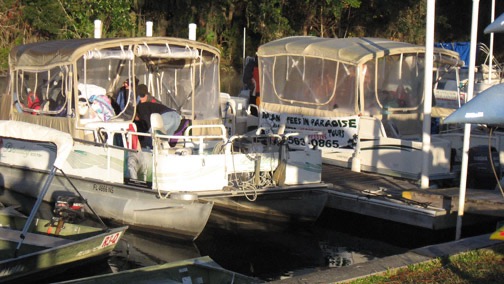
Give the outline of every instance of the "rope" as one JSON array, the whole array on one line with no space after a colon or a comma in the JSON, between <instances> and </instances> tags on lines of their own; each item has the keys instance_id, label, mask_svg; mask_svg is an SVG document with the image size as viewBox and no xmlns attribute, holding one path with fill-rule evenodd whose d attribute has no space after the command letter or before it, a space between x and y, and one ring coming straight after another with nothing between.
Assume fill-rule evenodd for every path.
<instances>
[{"instance_id":1,"label":"rope","mask_svg":"<svg viewBox=\"0 0 504 284\"><path fill-rule=\"evenodd\" d=\"M236 154L243 154L240 152L236 152L234 144L231 144L231 158L233 170L228 181L228 185L237 189L242 192L244 196L247 200L252 202L258 199L258 189L270 186L275 186L276 184L274 180L274 173L270 171L263 172L259 171L259 183L255 185L254 179L256 173L239 173L236 171L235 158ZM162 192L159 188L157 175L153 174L153 183L158 193L159 199L167 199L172 192ZM228 142L221 141L217 143L212 151L212 154L224 154L226 145ZM251 161L257 161L260 157L260 155L255 153L244 153L247 158ZM160 139L156 139L153 136L154 147L153 151L157 151L161 145ZM158 156L154 152L153 159L154 172L157 167L158 163L156 156ZM249 191L253 191L250 194Z\"/></svg>"},{"instance_id":2,"label":"rope","mask_svg":"<svg viewBox=\"0 0 504 284\"><path fill-rule=\"evenodd\" d=\"M258 195L257 190L260 188L262 188L275 185L272 172L259 172L259 183L257 184L254 183L255 173L241 173L239 177L236 171L235 162L235 154L240 152L235 152L233 143L231 144L231 148L233 171L229 184L230 186L235 187L239 190L241 190L247 200L251 201L255 201ZM260 156L256 154L245 153L245 157L252 161L257 161ZM254 191L250 195L247 191Z\"/></svg>"},{"instance_id":3,"label":"rope","mask_svg":"<svg viewBox=\"0 0 504 284\"><path fill-rule=\"evenodd\" d=\"M157 157L159 153L158 154L158 149L162 148L161 143L162 143L161 139L157 138L156 135L152 135L153 145L153 174L152 173L153 181L153 188L155 185L156 191L157 189L158 197L161 199L168 199L170 194L173 193L170 191L165 192L167 193L163 193L159 188L158 177L156 169L157 169L158 164Z\"/></svg>"},{"instance_id":4,"label":"rope","mask_svg":"<svg viewBox=\"0 0 504 284\"><path fill-rule=\"evenodd\" d=\"M501 184L499 177L495 168L491 148L492 150L491 141L491 140L494 128L490 128L489 136L488 151L490 162L495 179L496 177L497 184L502 196L504 197L504 191Z\"/></svg>"}]
</instances>

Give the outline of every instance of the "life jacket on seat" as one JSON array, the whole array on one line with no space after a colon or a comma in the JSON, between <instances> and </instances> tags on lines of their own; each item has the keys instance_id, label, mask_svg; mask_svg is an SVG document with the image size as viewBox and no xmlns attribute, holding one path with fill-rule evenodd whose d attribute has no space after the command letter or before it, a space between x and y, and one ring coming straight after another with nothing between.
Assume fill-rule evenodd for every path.
<instances>
[{"instance_id":1,"label":"life jacket on seat","mask_svg":"<svg viewBox=\"0 0 504 284\"><path fill-rule=\"evenodd\" d=\"M41 101L37 95L32 91L28 93L27 102L27 107L33 110L39 110L41 107ZM32 112L32 114L36 114L36 112Z\"/></svg>"}]
</instances>

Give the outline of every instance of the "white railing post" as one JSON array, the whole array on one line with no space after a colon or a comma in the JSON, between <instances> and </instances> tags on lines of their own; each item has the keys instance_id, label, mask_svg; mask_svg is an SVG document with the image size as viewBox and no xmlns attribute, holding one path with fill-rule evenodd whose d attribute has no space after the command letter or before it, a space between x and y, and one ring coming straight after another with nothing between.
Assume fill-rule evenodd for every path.
<instances>
[{"instance_id":1,"label":"white railing post","mask_svg":"<svg viewBox=\"0 0 504 284\"><path fill-rule=\"evenodd\" d=\"M189 25L189 40L194 40L195 42L196 38L196 33L197 25L193 23L192 23L190 24Z\"/></svg>"},{"instance_id":2,"label":"white railing post","mask_svg":"<svg viewBox=\"0 0 504 284\"><path fill-rule=\"evenodd\" d=\"M152 37L153 26L153 22L151 21L147 21L146 24L146 36L148 37Z\"/></svg>"},{"instance_id":3,"label":"white railing post","mask_svg":"<svg viewBox=\"0 0 504 284\"><path fill-rule=\"evenodd\" d=\"M102 24L101 20L95 20L94 23L94 38L101 38L102 32Z\"/></svg>"}]
</instances>

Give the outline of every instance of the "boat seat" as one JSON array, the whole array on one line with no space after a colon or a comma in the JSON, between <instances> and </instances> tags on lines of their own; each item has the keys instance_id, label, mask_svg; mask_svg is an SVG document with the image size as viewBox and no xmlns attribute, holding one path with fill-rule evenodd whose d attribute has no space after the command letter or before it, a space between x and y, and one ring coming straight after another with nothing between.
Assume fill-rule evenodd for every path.
<instances>
[{"instance_id":1,"label":"boat seat","mask_svg":"<svg viewBox=\"0 0 504 284\"><path fill-rule=\"evenodd\" d=\"M169 134L165 131L163 120L161 115L157 113L153 113L151 116L151 130L154 135L158 134L165 135ZM179 125L173 134L175 136L183 136L185 131L191 124L191 120L182 118ZM171 138L169 139L161 139L161 143L162 149L166 150L167 149L176 147L179 139L175 138Z\"/></svg>"},{"instance_id":2,"label":"boat seat","mask_svg":"<svg viewBox=\"0 0 504 284\"><path fill-rule=\"evenodd\" d=\"M162 116L158 113L152 113L150 117L151 127L151 131L156 133L166 135L166 132L164 128L164 124L162 118Z\"/></svg>"},{"instance_id":3,"label":"boat seat","mask_svg":"<svg viewBox=\"0 0 504 284\"><path fill-rule=\"evenodd\" d=\"M164 128L164 124L162 118L162 116L158 113L152 113L150 117L152 135L155 136L156 134L161 135L165 135L167 134ZM170 146L168 140L164 139L160 139L160 146L161 146L159 150L166 150L170 148Z\"/></svg>"},{"instance_id":4,"label":"boat seat","mask_svg":"<svg viewBox=\"0 0 504 284\"><path fill-rule=\"evenodd\" d=\"M191 120L183 118L182 118L180 123L178 127L175 131L173 135L178 136L183 136L185 131L191 124ZM175 138L171 138L169 142L169 144L171 147L175 147L177 144L179 139Z\"/></svg>"},{"instance_id":5,"label":"boat seat","mask_svg":"<svg viewBox=\"0 0 504 284\"><path fill-rule=\"evenodd\" d=\"M44 234L27 233L23 242L24 244L42 247L47 247L49 248L63 245L74 242L72 240L64 239L56 236L42 235ZM12 242L19 242L20 240L21 231L8 228L0 228L0 239Z\"/></svg>"}]
</instances>

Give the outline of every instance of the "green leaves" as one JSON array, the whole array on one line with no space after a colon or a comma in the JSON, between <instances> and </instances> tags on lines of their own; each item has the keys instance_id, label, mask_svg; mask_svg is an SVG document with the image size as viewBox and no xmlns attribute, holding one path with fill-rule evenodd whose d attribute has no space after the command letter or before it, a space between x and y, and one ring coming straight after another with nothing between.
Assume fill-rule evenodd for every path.
<instances>
[{"instance_id":1,"label":"green leaves","mask_svg":"<svg viewBox=\"0 0 504 284\"><path fill-rule=\"evenodd\" d=\"M102 21L103 29L102 36L108 36L112 37L121 36L127 36L131 34L135 24L134 20L130 14L132 4L132 0L34 0L24 0L23 18L44 39L77 38L92 37L94 33L94 20L98 19Z\"/></svg>"}]
</instances>

